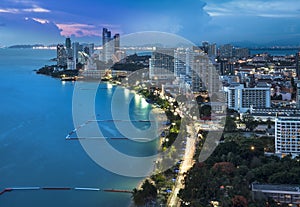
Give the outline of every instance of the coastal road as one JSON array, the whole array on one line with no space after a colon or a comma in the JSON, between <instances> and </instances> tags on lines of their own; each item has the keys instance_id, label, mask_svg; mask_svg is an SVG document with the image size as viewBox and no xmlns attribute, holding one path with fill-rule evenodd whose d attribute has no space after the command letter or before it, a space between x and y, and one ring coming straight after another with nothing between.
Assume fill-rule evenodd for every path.
<instances>
[{"instance_id":1,"label":"coastal road","mask_svg":"<svg viewBox=\"0 0 300 207\"><path fill-rule=\"evenodd\" d=\"M176 180L175 185L170 196L168 200L167 206L172 207L179 207L180 205L180 201L178 197L179 190L183 188L184 188L184 174L192 167L194 163L194 159L193 159L195 151L196 145L196 132L199 130L194 130L198 128L193 124L192 126L187 126L187 131L189 135L187 138L186 143L185 151L182 163L179 170L179 173Z\"/></svg>"}]
</instances>

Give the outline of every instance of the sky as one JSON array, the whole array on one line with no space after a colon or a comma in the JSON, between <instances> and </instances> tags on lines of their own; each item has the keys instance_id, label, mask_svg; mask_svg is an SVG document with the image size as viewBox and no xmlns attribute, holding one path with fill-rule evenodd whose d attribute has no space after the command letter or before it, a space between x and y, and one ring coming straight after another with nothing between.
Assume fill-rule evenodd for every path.
<instances>
[{"instance_id":1,"label":"sky","mask_svg":"<svg viewBox=\"0 0 300 207\"><path fill-rule=\"evenodd\" d=\"M65 37L71 37L72 41L92 42L97 45L101 44L102 27L106 27L114 33L119 33L123 35L130 34L135 32L152 31L166 32L179 35L197 44L203 41L215 42L219 44L230 43L244 43L249 42L259 44L273 44L300 45L300 0L294 0L113 0L0 0L0 46L6 46L18 44L54 44L64 42Z\"/></svg>"}]
</instances>

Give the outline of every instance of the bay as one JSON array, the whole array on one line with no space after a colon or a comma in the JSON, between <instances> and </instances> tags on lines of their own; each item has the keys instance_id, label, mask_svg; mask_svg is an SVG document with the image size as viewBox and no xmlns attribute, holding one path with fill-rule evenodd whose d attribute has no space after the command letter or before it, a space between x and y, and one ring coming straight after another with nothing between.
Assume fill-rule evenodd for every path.
<instances>
[{"instance_id":1,"label":"bay","mask_svg":"<svg viewBox=\"0 0 300 207\"><path fill-rule=\"evenodd\" d=\"M63 83L59 80L46 76L36 74L33 70L45 65L55 64L50 59L56 56L56 51L52 50L8 49L0 49L0 87L1 91L0 110L0 190L9 187L31 186L62 187L94 187L104 189L133 189L142 178L134 178L126 177L107 171L92 160L83 149L78 141L65 141L65 136L74 128L72 118L72 97L74 86L72 82ZM128 194L97 192L65 191L40 191L13 191L0 195L0 206L18 207L23 206L36 206L51 207L55 206L72 207L86 206L90 207L103 206L129 206L132 195ZM118 150L143 156L154 154L157 146L156 142L141 146L140 144L129 144L123 141L115 144ZM111 90L98 90L96 101L97 105L96 111L104 117L110 117L109 104L115 87ZM147 104L141 104L142 98L137 96L130 105L132 119L144 119L148 117L151 106ZM128 91L124 90L120 104L126 99ZM147 122L146 124L140 128L147 127Z\"/></svg>"}]
</instances>

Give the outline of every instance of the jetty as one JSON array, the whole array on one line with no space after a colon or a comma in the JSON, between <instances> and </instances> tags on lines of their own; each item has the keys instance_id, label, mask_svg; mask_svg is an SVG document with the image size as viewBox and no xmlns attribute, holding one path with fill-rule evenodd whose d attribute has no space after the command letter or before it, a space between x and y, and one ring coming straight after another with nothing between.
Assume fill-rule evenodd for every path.
<instances>
[{"instance_id":1,"label":"jetty","mask_svg":"<svg viewBox=\"0 0 300 207\"><path fill-rule=\"evenodd\" d=\"M40 190L47 191L89 191L94 192L99 191L99 192L118 193L132 193L132 191L131 190L115 189L105 189L90 187L49 187L45 186L47 187L14 187L4 188L1 192L0 190L0 195L2 195L9 192L18 191L42 191Z\"/></svg>"},{"instance_id":2,"label":"jetty","mask_svg":"<svg viewBox=\"0 0 300 207\"><path fill-rule=\"evenodd\" d=\"M95 120L89 120L82 124L77 127L68 133L65 138L67 140L104 140L108 139L113 140L128 140L141 141L148 142L153 140L153 138L138 137L134 138L120 137L104 137L106 136L98 137L93 136L89 137L76 137L78 136L73 137L73 136L77 131L86 126L94 122L101 123L105 122L110 123L108 122L114 123L118 122L118 123L122 122L127 123L158 123L158 121L154 120L130 120L112 119L99 119Z\"/></svg>"}]
</instances>

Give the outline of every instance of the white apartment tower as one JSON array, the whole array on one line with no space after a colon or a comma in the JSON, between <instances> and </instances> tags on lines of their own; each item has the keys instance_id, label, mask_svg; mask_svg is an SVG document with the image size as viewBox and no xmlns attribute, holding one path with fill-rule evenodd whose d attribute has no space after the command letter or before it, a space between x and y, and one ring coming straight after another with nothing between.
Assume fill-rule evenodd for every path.
<instances>
[{"instance_id":1,"label":"white apartment tower","mask_svg":"<svg viewBox=\"0 0 300 207\"><path fill-rule=\"evenodd\" d=\"M296 155L300 155L300 117L277 117L275 120L275 152L281 154L285 155L289 154Z\"/></svg>"}]
</instances>

